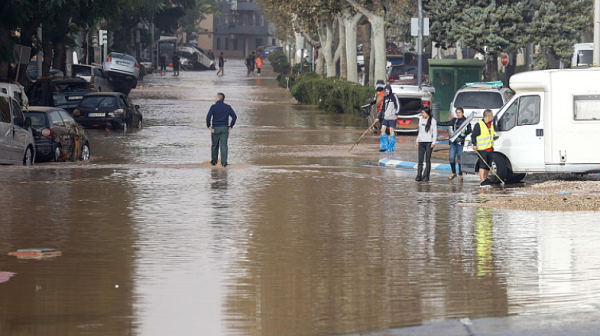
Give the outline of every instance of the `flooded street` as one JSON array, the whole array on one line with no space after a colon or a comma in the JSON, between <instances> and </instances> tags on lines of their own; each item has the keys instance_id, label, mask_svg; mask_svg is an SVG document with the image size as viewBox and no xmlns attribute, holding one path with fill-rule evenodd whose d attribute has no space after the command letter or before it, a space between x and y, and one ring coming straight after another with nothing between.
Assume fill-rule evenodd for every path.
<instances>
[{"instance_id":1,"label":"flooded street","mask_svg":"<svg viewBox=\"0 0 600 336\"><path fill-rule=\"evenodd\" d=\"M151 336L174 335L339 335L365 333L453 319L518 316L598 310L600 297L600 255L595 255L600 242L600 220L596 212L540 212L501 210L457 204L483 202L500 188L480 190L474 176L461 183L448 184L448 173L432 172L431 183L414 182L415 170L379 168L375 137L369 136L349 154L348 150L366 128L363 120L351 115L329 114L308 106L297 106L287 90L278 88L274 75L268 70L263 78L247 77L242 60L229 60L222 78L212 72L181 72L181 76L152 74L129 96L144 109L144 128L126 132L89 130L92 160L84 163L42 163L29 167L0 165L0 271L15 274L0 286L0 335L130 335ZM206 127L206 114L217 92L222 92L239 117L229 139L229 167L210 166L210 134ZM7 254L21 248L57 248L63 256L43 260L19 259ZM413 136L403 136L397 140L412 149L395 155L414 161Z\"/></svg>"}]
</instances>

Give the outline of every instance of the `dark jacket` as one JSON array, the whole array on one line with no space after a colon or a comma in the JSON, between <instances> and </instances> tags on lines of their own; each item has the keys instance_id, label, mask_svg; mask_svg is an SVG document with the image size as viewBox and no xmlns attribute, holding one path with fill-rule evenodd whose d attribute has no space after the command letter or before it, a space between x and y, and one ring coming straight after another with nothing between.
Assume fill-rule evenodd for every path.
<instances>
[{"instance_id":1,"label":"dark jacket","mask_svg":"<svg viewBox=\"0 0 600 336\"><path fill-rule=\"evenodd\" d=\"M237 116L234 111L229 105L224 103L224 102L220 100L213 104L210 108L206 118L207 128L211 127L229 127L233 128L237 119ZM229 125L229 117L231 117L231 122Z\"/></svg>"},{"instance_id":2,"label":"dark jacket","mask_svg":"<svg viewBox=\"0 0 600 336\"><path fill-rule=\"evenodd\" d=\"M218 62L218 66L220 67L224 67L224 61L225 63L223 56L220 56Z\"/></svg>"},{"instance_id":3,"label":"dark jacket","mask_svg":"<svg viewBox=\"0 0 600 336\"><path fill-rule=\"evenodd\" d=\"M466 119L467 118L464 117L460 118L452 118L451 120L444 122L438 122L437 125L440 126L449 126L451 127L449 131L449 136L451 136ZM454 143L461 145L463 145L465 140L466 136L472 132L472 129L470 124L468 124L466 128L466 132L457 137Z\"/></svg>"}]
</instances>

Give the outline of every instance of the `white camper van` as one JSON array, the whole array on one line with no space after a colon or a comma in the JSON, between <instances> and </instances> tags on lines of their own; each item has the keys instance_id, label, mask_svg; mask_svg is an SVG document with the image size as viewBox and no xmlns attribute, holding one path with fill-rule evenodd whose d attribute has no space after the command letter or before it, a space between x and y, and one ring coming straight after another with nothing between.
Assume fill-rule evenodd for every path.
<instances>
[{"instance_id":1,"label":"white camper van","mask_svg":"<svg viewBox=\"0 0 600 336\"><path fill-rule=\"evenodd\" d=\"M600 67L586 69L570 69L535 71L516 74L511 77L510 86L517 94L493 117L497 138L494 142L494 161L492 165L503 180L514 183L522 179L526 173L593 173L600 172L600 152L594 149L600 141ZM461 161L464 172L475 173L477 157L468 138Z\"/></svg>"}]
</instances>

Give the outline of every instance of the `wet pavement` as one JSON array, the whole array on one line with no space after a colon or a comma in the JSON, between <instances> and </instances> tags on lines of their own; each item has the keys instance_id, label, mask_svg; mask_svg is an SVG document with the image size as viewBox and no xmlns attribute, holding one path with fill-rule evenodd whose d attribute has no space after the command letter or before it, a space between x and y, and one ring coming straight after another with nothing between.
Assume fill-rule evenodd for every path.
<instances>
[{"instance_id":1,"label":"wet pavement","mask_svg":"<svg viewBox=\"0 0 600 336\"><path fill-rule=\"evenodd\" d=\"M181 72L181 76L151 74L130 97L144 108L144 129L123 132L90 131L92 159L85 163L42 163L31 167L0 166L0 181L0 335L500 335L556 335L597 330L600 258L596 253L600 238L598 213L508 211L477 207L464 207L457 204L484 202L495 194L510 192L499 188L480 190L473 175L461 183L448 183L448 171L433 172L430 183L415 183L414 170L379 167L381 157L415 161L414 136L399 136L398 152L390 156L378 154L375 136L368 136L349 154L348 150L368 126L356 116L327 113L295 104L288 92L277 87L273 72L266 71L264 78L246 77L242 60L229 60L224 78L215 76L215 72ZM204 118L217 92L224 92L239 118L230 138L229 167L210 167L210 136ZM19 259L7 253L26 248L54 248L63 254L45 259Z\"/></svg>"}]
</instances>

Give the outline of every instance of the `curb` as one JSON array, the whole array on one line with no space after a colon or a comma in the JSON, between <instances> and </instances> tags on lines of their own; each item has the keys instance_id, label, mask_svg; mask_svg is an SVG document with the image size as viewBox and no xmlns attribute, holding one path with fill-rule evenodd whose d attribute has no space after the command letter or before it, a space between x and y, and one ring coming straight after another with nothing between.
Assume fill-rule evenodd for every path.
<instances>
[{"instance_id":1,"label":"curb","mask_svg":"<svg viewBox=\"0 0 600 336\"><path fill-rule=\"evenodd\" d=\"M417 169L417 162L396 160L387 158L379 159L379 166L398 168L409 169ZM451 167L450 164L446 164L432 163L431 166L432 170L445 171L451 171ZM458 166L456 168L458 171Z\"/></svg>"}]
</instances>

